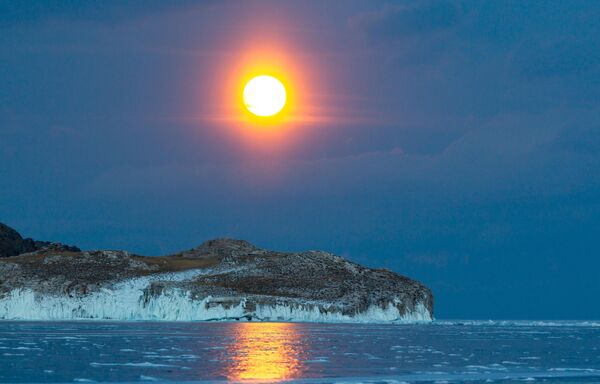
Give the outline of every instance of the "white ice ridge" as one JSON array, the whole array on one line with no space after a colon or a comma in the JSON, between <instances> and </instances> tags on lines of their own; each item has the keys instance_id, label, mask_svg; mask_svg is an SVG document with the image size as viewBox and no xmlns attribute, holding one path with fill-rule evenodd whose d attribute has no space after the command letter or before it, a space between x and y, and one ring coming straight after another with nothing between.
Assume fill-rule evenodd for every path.
<instances>
[{"instance_id":1,"label":"white ice ridge","mask_svg":"<svg viewBox=\"0 0 600 384\"><path fill-rule=\"evenodd\" d=\"M600 321L596 320L436 320L435 325L452 326L456 325L461 326L467 325L468 326L498 326L507 327L511 326L520 327L600 327Z\"/></svg>"},{"instance_id":2,"label":"white ice ridge","mask_svg":"<svg viewBox=\"0 0 600 384\"><path fill-rule=\"evenodd\" d=\"M117 284L111 289L105 289L88 295L77 297L38 294L28 289L16 289L0 299L0 319L23 320L73 320L82 319L172 321L222 321L242 319L249 315L255 320L272 321L384 323L395 322L407 323L431 321L430 313L422 303L418 304L413 312L402 315L395 306L390 305L386 308L371 306L365 311L352 316L336 312L321 313L318 306L307 303L290 306L286 305L258 305L250 310L246 309L246 299L241 299L237 305L225 306L218 304L225 298L209 296L201 300L193 300L189 292L175 288L164 290L159 296L144 297L144 290L153 281L185 281L202 272L196 271L188 271L180 273L164 274L158 276L134 278Z\"/></svg>"}]
</instances>

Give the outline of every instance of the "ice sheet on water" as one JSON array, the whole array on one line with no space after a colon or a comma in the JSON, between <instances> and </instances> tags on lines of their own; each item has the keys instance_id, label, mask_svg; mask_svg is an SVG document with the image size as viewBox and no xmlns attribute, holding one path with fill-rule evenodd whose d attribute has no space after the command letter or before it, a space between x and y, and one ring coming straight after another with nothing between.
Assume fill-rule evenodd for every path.
<instances>
[{"instance_id":1,"label":"ice sheet on water","mask_svg":"<svg viewBox=\"0 0 600 384\"><path fill-rule=\"evenodd\" d=\"M161 381L160 379L155 377L143 375L140 375L140 380L143 381Z\"/></svg>"},{"instance_id":2,"label":"ice sheet on water","mask_svg":"<svg viewBox=\"0 0 600 384\"><path fill-rule=\"evenodd\" d=\"M78 377L101 382L107 376L113 381L140 381L142 376L157 378L162 381L198 381L219 382L266 373L311 383L347 382L351 383L416 382L510 382L527 380L548 381L568 380L583 383L600 382L600 355L598 351L600 327L553 327L540 334L538 341L531 337L532 326L518 327L495 325L472 326L465 332L465 327L450 325L445 326L360 324L137 322L106 323L102 322L3 322L0 332L5 347L16 348L28 342L41 345L52 354L31 350L21 350L23 356L3 356L0 360L0 382L71 382ZM61 336L84 337L77 344ZM568 336L578 334L583 339L575 343ZM45 335L58 336L47 340ZM524 360L519 357L539 357Z\"/></svg>"},{"instance_id":3,"label":"ice sheet on water","mask_svg":"<svg viewBox=\"0 0 600 384\"><path fill-rule=\"evenodd\" d=\"M582 320L558 320L554 321L538 320L436 320L433 324L445 326L449 325L466 326L508 326L531 327L600 327L600 321ZM536 331L537 334L542 331Z\"/></svg>"},{"instance_id":4,"label":"ice sheet on water","mask_svg":"<svg viewBox=\"0 0 600 384\"><path fill-rule=\"evenodd\" d=\"M164 364L160 364L148 362L130 363L132 362L124 363L105 363L93 362L89 364L94 367L109 366L123 366L132 367L153 368L174 367L173 365Z\"/></svg>"}]
</instances>

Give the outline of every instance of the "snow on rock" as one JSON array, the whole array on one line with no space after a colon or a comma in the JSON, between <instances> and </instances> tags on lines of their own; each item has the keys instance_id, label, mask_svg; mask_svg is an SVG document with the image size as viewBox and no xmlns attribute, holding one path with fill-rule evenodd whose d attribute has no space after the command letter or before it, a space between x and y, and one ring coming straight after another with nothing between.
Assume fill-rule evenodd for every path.
<instances>
[{"instance_id":1,"label":"snow on rock","mask_svg":"<svg viewBox=\"0 0 600 384\"><path fill-rule=\"evenodd\" d=\"M121 251L102 251L80 252L52 249L0 259L0 319L57 320L86 319L129 320L204 321L242 320L330 322L411 322L431 321L433 317L433 294L423 284L388 270L367 268L326 252L313 251L297 253L274 252L258 248L245 241L226 239L210 240L194 249L170 256L156 257L137 256Z\"/></svg>"}]
</instances>

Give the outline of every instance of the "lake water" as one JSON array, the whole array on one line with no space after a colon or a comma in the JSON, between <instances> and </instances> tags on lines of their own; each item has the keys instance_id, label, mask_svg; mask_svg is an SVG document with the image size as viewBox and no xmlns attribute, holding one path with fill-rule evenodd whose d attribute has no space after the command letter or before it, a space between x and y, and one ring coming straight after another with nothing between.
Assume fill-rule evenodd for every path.
<instances>
[{"instance_id":1,"label":"lake water","mask_svg":"<svg viewBox=\"0 0 600 384\"><path fill-rule=\"evenodd\" d=\"M103 322L22 322L2 321L0 325L0 382L80 382L93 381L116 382L155 381L263 381L272 382L290 380L333 383L354 382L382 383L411 382L497 382L520 381L557 382L600 382L600 323L584 322L438 322L422 325L363 325L288 323L176 323L140 322L121 323Z\"/></svg>"}]
</instances>

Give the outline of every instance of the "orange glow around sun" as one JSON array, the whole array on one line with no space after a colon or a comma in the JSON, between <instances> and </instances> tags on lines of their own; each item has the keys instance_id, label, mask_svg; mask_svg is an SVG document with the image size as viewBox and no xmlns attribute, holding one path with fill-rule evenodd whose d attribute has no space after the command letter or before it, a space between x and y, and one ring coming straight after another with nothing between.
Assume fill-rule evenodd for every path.
<instances>
[{"instance_id":1,"label":"orange glow around sun","mask_svg":"<svg viewBox=\"0 0 600 384\"><path fill-rule=\"evenodd\" d=\"M319 112L327 105L320 96L326 93L324 81L319 81L315 75L323 76L316 69L318 64L312 56L306 54L290 41L275 41L269 36L228 47L224 54L219 56L219 61L211 72L197 72L197 94L190 99L193 103L191 108L198 112L196 120L202 123L203 130L198 131L199 136L211 130L216 138L222 139L234 146L236 151L249 156L283 156L290 151L301 146L314 128L322 125L322 121L317 119L324 114ZM199 57L199 67L205 58Z\"/></svg>"},{"instance_id":2,"label":"orange glow around sun","mask_svg":"<svg viewBox=\"0 0 600 384\"><path fill-rule=\"evenodd\" d=\"M284 152L291 146L296 145L306 126L303 116L306 108L306 88L308 83L309 66L304 64L301 59L294 56L294 50L288 47L272 45L258 49L251 46L245 47L244 54L237 58L227 72L226 91L220 103L227 109L222 112L224 133L242 145L241 150L264 153Z\"/></svg>"}]
</instances>

